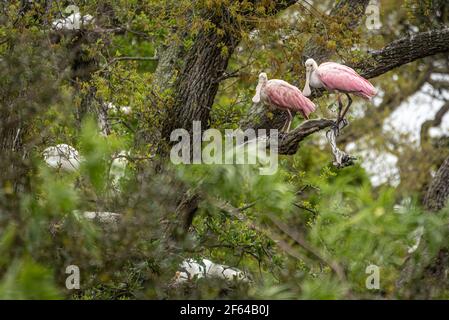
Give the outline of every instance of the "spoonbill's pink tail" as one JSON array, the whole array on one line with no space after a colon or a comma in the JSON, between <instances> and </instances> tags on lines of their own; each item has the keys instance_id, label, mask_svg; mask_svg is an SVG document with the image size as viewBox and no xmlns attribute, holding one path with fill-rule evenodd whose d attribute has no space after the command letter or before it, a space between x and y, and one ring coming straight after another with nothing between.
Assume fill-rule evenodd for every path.
<instances>
[{"instance_id":1,"label":"spoonbill's pink tail","mask_svg":"<svg viewBox=\"0 0 449 320\"><path fill-rule=\"evenodd\" d=\"M309 115L315 111L316 110L316 106L315 105L312 101L305 97L308 100L306 100L304 105L303 108L304 115L306 119L309 119Z\"/></svg>"},{"instance_id":2,"label":"spoonbill's pink tail","mask_svg":"<svg viewBox=\"0 0 449 320\"><path fill-rule=\"evenodd\" d=\"M365 99L370 100L375 96L377 95L378 91L370 82L362 77L360 77L360 91L356 92L355 94L360 96Z\"/></svg>"},{"instance_id":3,"label":"spoonbill's pink tail","mask_svg":"<svg viewBox=\"0 0 449 320\"><path fill-rule=\"evenodd\" d=\"M284 109L288 109L292 111L299 112L307 119L311 113L315 111L315 106L313 102L303 95L301 91L297 88L283 81L279 80L269 80L273 82L271 82L266 86L265 92L272 104L276 105L279 108Z\"/></svg>"},{"instance_id":4,"label":"spoonbill's pink tail","mask_svg":"<svg viewBox=\"0 0 449 320\"><path fill-rule=\"evenodd\" d=\"M365 99L370 99L377 94L377 90L368 80L364 78L351 68L334 62L327 62L320 65L318 69L318 75L325 88L331 91L337 91L349 93L359 96Z\"/></svg>"}]
</instances>

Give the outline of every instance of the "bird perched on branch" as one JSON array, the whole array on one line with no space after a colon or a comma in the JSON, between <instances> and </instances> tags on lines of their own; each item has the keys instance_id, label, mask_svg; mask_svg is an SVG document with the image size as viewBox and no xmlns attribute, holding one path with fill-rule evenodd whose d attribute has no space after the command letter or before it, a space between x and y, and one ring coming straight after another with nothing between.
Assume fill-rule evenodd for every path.
<instances>
[{"instance_id":1,"label":"bird perched on branch","mask_svg":"<svg viewBox=\"0 0 449 320\"><path fill-rule=\"evenodd\" d=\"M258 84L256 88L256 93L252 100L255 103L259 103L260 101L273 107L286 111L288 115L288 118L281 131L289 132L290 127L293 117L290 111L300 112L305 119L309 119L310 114L315 111L315 104L302 94L302 92L296 87L283 80L274 79L268 80L266 73L260 73Z\"/></svg>"},{"instance_id":2,"label":"bird perched on branch","mask_svg":"<svg viewBox=\"0 0 449 320\"><path fill-rule=\"evenodd\" d=\"M330 62L323 63L318 66L314 59L309 58L305 63L306 71L306 80L303 92L305 96L311 96L311 91L310 87L317 88L323 88L332 92L337 91L337 98L339 106L336 127L338 128L340 123L345 116L352 102L352 100L349 94L359 96L367 100L369 100L377 94L377 89L367 80L358 74L356 71L349 67L338 63ZM341 100L341 93L344 93L348 99L348 104L344 110Z\"/></svg>"}]
</instances>

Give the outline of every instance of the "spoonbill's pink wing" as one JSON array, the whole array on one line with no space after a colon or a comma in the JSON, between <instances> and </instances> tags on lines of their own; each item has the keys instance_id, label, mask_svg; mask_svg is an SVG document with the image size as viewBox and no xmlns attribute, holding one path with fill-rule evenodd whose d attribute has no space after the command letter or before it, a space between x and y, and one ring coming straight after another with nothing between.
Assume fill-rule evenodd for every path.
<instances>
[{"instance_id":1,"label":"spoonbill's pink wing","mask_svg":"<svg viewBox=\"0 0 449 320\"><path fill-rule=\"evenodd\" d=\"M272 104L280 108L287 109L298 112L301 112L305 119L308 119L310 114L315 111L315 107L314 103L304 96L300 90L296 87L282 80L273 79L268 82L265 89L265 93Z\"/></svg>"},{"instance_id":2,"label":"spoonbill's pink wing","mask_svg":"<svg viewBox=\"0 0 449 320\"><path fill-rule=\"evenodd\" d=\"M332 90L336 90L355 94L364 98L369 99L376 95L377 91L375 87L367 80L359 75L356 71L351 68L341 64L331 62L327 62L321 64L317 70L318 76L327 89Z\"/></svg>"}]
</instances>

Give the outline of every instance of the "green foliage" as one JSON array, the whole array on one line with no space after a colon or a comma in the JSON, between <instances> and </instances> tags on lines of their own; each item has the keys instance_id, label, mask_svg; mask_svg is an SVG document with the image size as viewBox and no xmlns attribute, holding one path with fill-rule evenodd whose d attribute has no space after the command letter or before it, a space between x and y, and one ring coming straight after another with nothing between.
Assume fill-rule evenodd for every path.
<instances>
[{"instance_id":1,"label":"green foliage","mask_svg":"<svg viewBox=\"0 0 449 320\"><path fill-rule=\"evenodd\" d=\"M2 156L0 164L0 299L173 299L177 298L278 299L399 298L401 294L396 286L412 247L416 245L416 230L425 230L421 242L412 258L415 268L413 276L419 278L425 272L424 267L446 246L448 209L431 215L422 208L420 194L443 154L442 149L428 144L419 151L402 141L394 146L401 150L401 184L397 189L385 185L374 189L367 173L360 164L339 170L332 167L330 153L316 134L305 139L296 155L280 156L278 171L272 175L260 175L259 165L172 165L161 150L166 110L172 107L175 89L170 86L186 61L174 61L173 78L161 86L156 71L164 49L175 43L183 53L194 48L196 36L202 32L211 32L220 38L229 33L238 34L241 40L230 60L226 74L229 78L221 82L211 113L211 126L220 130L240 127L240 121L249 109L258 73L265 70L271 78L281 78L301 87L304 79L303 54L309 40L334 53L334 58L352 65L365 60L364 47L380 47L415 24L421 31L442 22L429 20L431 10L441 2L405 0L407 7L396 12L397 2L382 1L384 30L375 35L361 28L350 31L348 27L354 16L342 14L332 20L301 2L273 16L275 1L184 0L126 1L75 1L82 13L92 13L101 23L103 30L88 30L78 33L54 34L49 24L62 14L56 0L47 8L37 5L21 11L20 1L3 2L0 6L0 133ZM385 75L376 80L376 85L384 91L386 103L371 111L355 100L355 108L366 114L364 121L351 123L352 137L365 134L375 150L388 150L393 137L382 132L379 120L388 116L393 108L417 90L415 81L428 67L420 61L401 69ZM204 258L240 269L251 275L248 283L219 279L199 279L174 287L173 281L181 261L190 258ZM47 167L42 158L43 149L59 143L71 144L81 153L82 161L79 172L65 172ZM187 233L183 232L178 211L184 194L199 194L198 208ZM131 107L131 113L108 111L109 135L100 134L98 117L108 103ZM79 266L81 273L81 290L71 291L65 287L66 267L73 264ZM365 285L367 265L379 265L381 272L381 290L368 290ZM115 184L111 166L118 153L127 150L125 175ZM336 105L331 94L315 100L319 108L312 117L334 117L328 106ZM89 218L86 212L112 212L121 217L111 223ZM231 47L221 42L218 49L224 57L231 53ZM428 297L447 297L449 290L444 287ZM329 9L330 0L316 5L322 13ZM412 199L398 210L397 204ZM156 57L152 61L132 58ZM411 286L411 298L418 291Z\"/></svg>"},{"instance_id":2,"label":"green foliage","mask_svg":"<svg viewBox=\"0 0 449 320\"><path fill-rule=\"evenodd\" d=\"M59 299L62 297L58 288L54 285L52 271L36 263L29 259L25 258L25 259L13 261L6 273L0 282L0 299L10 299L14 300L21 299Z\"/></svg>"}]
</instances>

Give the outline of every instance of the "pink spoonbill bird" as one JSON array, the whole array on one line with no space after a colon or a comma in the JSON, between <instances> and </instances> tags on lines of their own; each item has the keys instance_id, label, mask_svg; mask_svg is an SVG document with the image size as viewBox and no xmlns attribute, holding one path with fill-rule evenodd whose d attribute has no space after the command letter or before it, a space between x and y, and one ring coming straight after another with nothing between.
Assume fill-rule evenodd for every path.
<instances>
[{"instance_id":1,"label":"pink spoonbill bird","mask_svg":"<svg viewBox=\"0 0 449 320\"><path fill-rule=\"evenodd\" d=\"M375 87L368 81L351 68L342 64L331 62L327 62L323 63L318 66L314 59L309 58L305 63L306 71L306 80L303 92L304 96L310 96L311 92L310 87L317 88L323 88L331 92L336 91L338 92L337 97L339 107L337 119L337 127L346 114L352 102L352 100L349 94L353 94L369 100L376 95L377 91ZM344 93L348 99L348 104L342 113L342 105L340 93Z\"/></svg>"},{"instance_id":2,"label":"pink spoonbill bird","mask_svg":"<svg viewBox=\"0 0 449 320\"><path fill-rule=\"evenodd\" d=\"M300 90L296 87L283 80L274 79L268 80L266 73L260 73L258 84L256 88L256 93L252 100L255 103L262 101L262 103L287 111L288 118L281 131L289 132L290 127L293 117L290 111L300 112L305 119L309 119L310 114L315 111L315 107L314 103L304 96Z\"/></svg>"}]
</instances>

